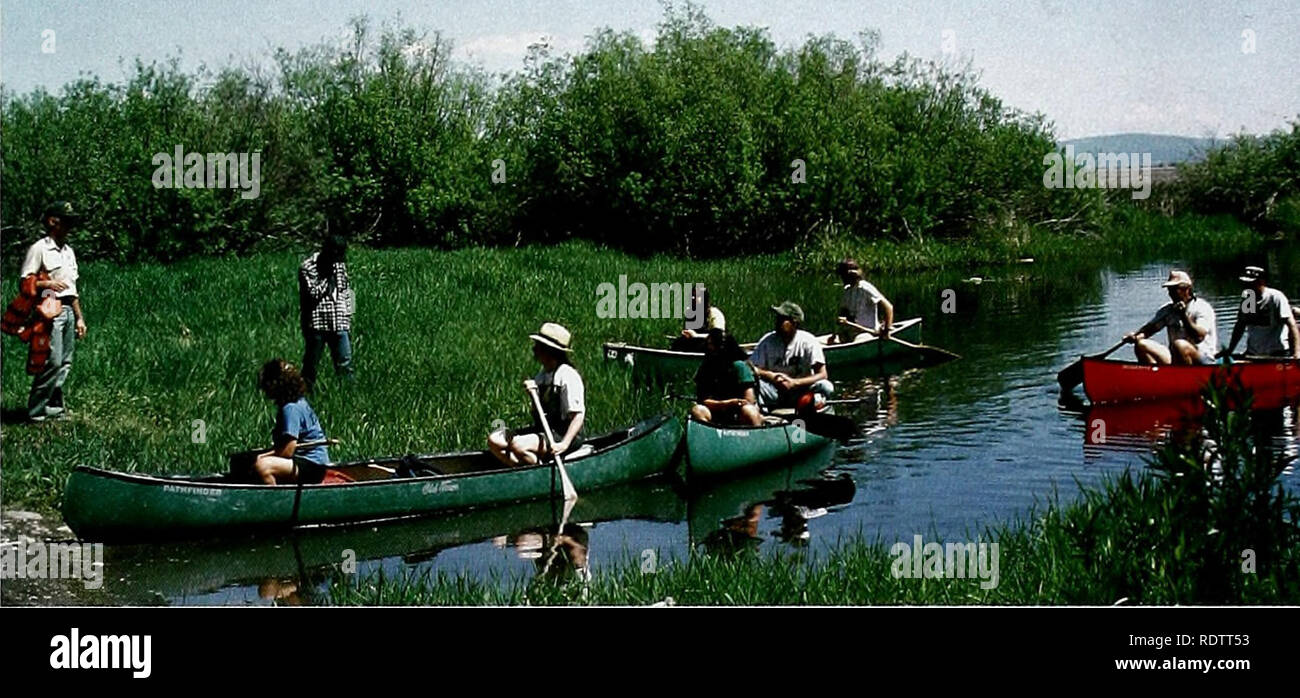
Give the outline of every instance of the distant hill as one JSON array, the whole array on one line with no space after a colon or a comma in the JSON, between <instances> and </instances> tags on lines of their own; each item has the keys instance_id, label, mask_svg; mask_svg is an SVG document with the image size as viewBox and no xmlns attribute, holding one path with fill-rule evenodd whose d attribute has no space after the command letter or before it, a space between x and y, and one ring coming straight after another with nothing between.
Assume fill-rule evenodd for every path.
<instances>
[{"instance_id":1,"label":"distant hill","mask_svg":"<svg viewBox=\"0 0 1300 698\"><path fill-rule=\"evenodd\" d=\"M1099 136L1061 141L1060 146L1073 145L1076 154L1086 152L1099 153L1151 153L1153 165L1200 161L1208 149L1226 144L1224 139L1201 138L1181 136L1143 133L1126 133Z\"/></svg>"}]
</instances>

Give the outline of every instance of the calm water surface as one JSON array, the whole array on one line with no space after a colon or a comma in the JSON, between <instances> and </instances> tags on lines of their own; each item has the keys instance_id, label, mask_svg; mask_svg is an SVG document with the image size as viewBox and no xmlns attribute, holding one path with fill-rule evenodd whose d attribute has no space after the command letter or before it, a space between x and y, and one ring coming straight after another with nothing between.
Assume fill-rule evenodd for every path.
<instances>
[{"instance_id":1,"label":"calm water surface","mask_svg":"<svg viewBox=\"0 0 1300 698\"><path fill-rule=\"evenodd\" d=\"M122 600L137 603L204 604L253 604L311 602L328 565L341 563L344 549L355 552L358 571L461 573L502 585L540 573L565 574L554 551L585 548L592 575L613 563L631 561L647 570L698 547L718 551L751 544L764 551L805 549L820 553L840 539L860 534L889 543L922 535L929 540L966 540L987 526L1023 517L1057 491L1064 501L1108 475L1141 466L1169 415L1148 408L1104 414L1110 427L1105 444L1087 444L1087 414L1059 408L1054 373L1081 354L1099 352L1145 322L1166 298L1160 285L1172 267L1188 269L1217 311L1220 342L1228 341L1240 290L1234 278L1244 259L1205 261L1174 260L1093 271L1058 272L1028 264L992 270L977 280L951 274L873 279L894 299L900 317L924 316L924 341L962 353L963 360L895 376L836 381L842 396L866 397L862 403L839 410L864 425L863 437L797 463L683 493L665 480L582 494L560 538L554 535L561 516L550 503L533 503L446 518L197 545L117 547L109 550L106 568ZM1300 454L1300 422L1292 406L1261 415L1278 449ZM1284 249L1267 253L1268 267L1290 298L1300 298L1300 251ZM940 313L944 288L956 291L957 314ZM1300 491L1300 476L1292 469L1284 477L1288 488ZM1115 356L1132 358L1127 347Z\"/></svg>"}]
</instances>

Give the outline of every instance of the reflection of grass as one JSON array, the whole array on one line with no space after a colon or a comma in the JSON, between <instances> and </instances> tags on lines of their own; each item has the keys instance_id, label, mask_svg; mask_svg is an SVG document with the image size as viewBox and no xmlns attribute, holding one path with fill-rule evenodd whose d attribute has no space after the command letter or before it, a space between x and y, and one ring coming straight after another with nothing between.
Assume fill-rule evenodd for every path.
<instances>
[{"instance_id":1,"label":"reflection of grass","mask_svg":"<svg viewBox=\"0 0 1300 698\"><path fill-rule=\"evenodd\" d=\"M832 326L839 290L826 265L814 271L799 271L809 257L798 253L701 262L665 257L641 259L576 242L550 248L353 251L350 264L360 306L354 336L358 379L351 388L332 381L326 356L318 392L311 399L329 434L344 441L332 452L339 458L480 447L494 420L517 422L529 417L520 381L536 371L526 336L547 319L562 322L574 332L575 363L587 381L590 429L601 430L626 424L666 407L657 396L629 387L625 370L602 360L600 342L616 338L655 346L681 325L675 320L602 319L595 316L595 286L626 274L631 282L706 282L737 336L754 339L770 327L769 305L788 298L803 304L813 330ZM148 264L120 269L83 259L82 284L90 335L79 344L67 392L73 419L37 426L6 424L2 433L6 505L55 506L69 470L83 462L132 472L209 472L224 469L224 454L267 442L273 410L254 388L254 373L262 361L277 355L297 361L303 348L297 328L296 255L277 253L242 259L194 259L171 265ZM1020 249L894 245L851 250L866 265L887 270L876 276L887 290L892 275L919 268L1029 256L1095 265L1099 248L1162 251L1173 241L1202 249L1217 224L1203 221L1148 231L1139 225L1090 242L1041 238ZM8 415L24 406L29 380L24 374L26 345L3 341L4 406ZM1221 244L1243 247L1254 238L1238 227L1219 237ZM201 419L207 443L191 443ZM6 298L15 292L12 277L3 285Z\"/></svg>"},{"instance_id":2,"label":"reflection of grass","mask_svg":"<svg viewBox=\"0 0 1300 698\"><path fill-rule=\"evenodd\" d=\"M888 546L856 539L841 544L813 564L801 554L695 554L685 561L670 561L653 574L644 574L631 558L599 572L591 583L524 581L504 587L451 576L347 579L336 577L329 589L331 603L346 605L557 604L645 605L670 598L682 605L1040 604L1294 604L1300 601L1300 499L1284 491L1278 478L1289 459L1269 453L1265 440L1252 436L1249 410L1223 410L1217 394L1209 399L1203 431L1173 441L1153 458L1151 471L1107 481L1099 490L1085 490L1079 502L1063 507L1055 500L1027 522L1001 526L982 538L999 544L998 585L985 591L980 578L896 579ZM1216 464L1208 475L1202 463Z\"/></svg>"}]
</instances>

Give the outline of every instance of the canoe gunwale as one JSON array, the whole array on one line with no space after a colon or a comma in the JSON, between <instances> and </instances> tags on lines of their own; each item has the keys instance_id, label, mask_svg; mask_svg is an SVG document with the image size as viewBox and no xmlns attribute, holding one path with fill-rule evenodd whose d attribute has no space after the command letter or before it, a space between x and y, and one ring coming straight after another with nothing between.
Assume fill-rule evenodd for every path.
<instances>
[{"instance_id":1,"label":"canoe gunwale","mask_svg":"<svg viewBox=\"0 0 1300 698\"><path fill-rule=\"evenodd\" d=\"M691 352L652 347L647 347L621 342L611 342L603 343L604 350L637 355L644 354L653 355L659 357L689 360L703 360L705 354L701 352ZM838 353L845 350L881 341L878 337L871 336L867 339L860 341L821 345L824 352L833 352ZM899 321L893 325L893 336L922 322L922 317L915 317ZM757 343L747 343L740 346L749 353L755 347Z\"/></svg>"},{"instance_id":2,"label":"canoe gunwale","mask_svg":"<svg viewBox=\"0 0 1300 698\"><path fill-rule=\"evenodd\" d=\"M1266 370L1270 367L1278 367L1283 379L1273 385L1258 386L1246 385L1253 393L1285 394L1300 392L1300 360L1289 358L1264 358L1235 361L1231 364L1171 365L1152 365L1129 360L1097 359L1085 355L1081 357L1083 370L1083 391L1093 404L1106 405L1142 402L1156 402L1185 398L1194 399L1217 372L1225 370L1235 373L1240 381L1243 372L1257 373L1261 369ZM1176 376L1176 381L1195 382L1195 388L1180 389L1176 391L1168 386L1175 381L1163 383L1159 386L1162 390L1151 390L1150 384L1119 392L1110 386L1120 382L1114 374L1118 371L1129 373L1126 379L1140 380L1149 375ZM1098 377L1097 370L1106 371L1105 375Z\"/></svg>"}]
</instances>

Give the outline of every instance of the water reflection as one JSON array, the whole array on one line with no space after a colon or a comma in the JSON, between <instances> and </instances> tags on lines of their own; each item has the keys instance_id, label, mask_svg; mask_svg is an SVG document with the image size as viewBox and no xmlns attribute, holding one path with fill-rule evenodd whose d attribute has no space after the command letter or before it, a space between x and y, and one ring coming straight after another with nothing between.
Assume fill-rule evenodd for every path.
<instances>
[{"instance_id":1,"label":"water reflection","mask_svg":"<svg viewBox=\"0 0 1300 698\"><path fill-rule=\"evenodd\" d=\"M812 536L808 523L852 501L855 488L854 482L846 473L829 470L834 447L830 446L805 457L724 482L708 484L689 493L687 501L688 533L691 549L700 548L714 554L732 554L738 551L754 549L769 539L795 547L807 546ZM764 521L775 523L775 528L768 535L763 532Z\"/></svg>"},{"instance_id":2,"label":"water reflection","mask_svg":"<svg viewBox=\"0 0 1300 698\"><path fill-rule=\"evenodd\" d=\"M588 563L590 536L585 526L574 523L564 523L542 529L529 529L513 535L494 536L493 545L499 549L513 548L520 559L533 561L536 566L536 578L554 582L564 582L577 578L588 582L592 576Z\"/></svg>"},{"instance_id":3,"label":"water reflection","mask_svg":"<svg viewBox=\"0 0 1300 698\"><path fill-rule=\"evenodd\" d=\"M1083 450L1086 463L1107 459L1117 453L1147 454L1176 437L1201 429L1205 405L1198 399L1159 401L1112 405L1097 405L1084 408L1078 414L1083 423ZM1279 406L1271 405L1251 411L1252 429L1257 442L1285 457L1294 459L1300 452L1300 427L1297 423L1298 403L1289 403Z\"/></svg>"}]
</instances>

